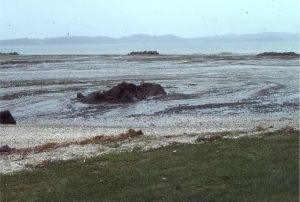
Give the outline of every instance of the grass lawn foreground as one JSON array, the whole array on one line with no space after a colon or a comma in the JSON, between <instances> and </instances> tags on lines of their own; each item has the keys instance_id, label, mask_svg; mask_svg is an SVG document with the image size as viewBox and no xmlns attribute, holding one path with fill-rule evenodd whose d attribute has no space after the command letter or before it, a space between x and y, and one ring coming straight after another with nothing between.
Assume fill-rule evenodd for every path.
<instances>
[{"instance_id":1,"label":"grass lawn foreground","mask_svg":"<svg viewBox=\"0 0 300 202\"><path fill-rule=\"evenodd\" d=\"M294 132L279 132L266 134L261 137L245 137L237 139L225 139L218 141L196 144L182 144L146 151L139 151L105 155L84 160L74 160L62 162L53 162L30 171L25 171L9 175L1 175L1 195L0 201L138 201L281 201L299 201L299 131Z\"/></svg>"}]
</instances>

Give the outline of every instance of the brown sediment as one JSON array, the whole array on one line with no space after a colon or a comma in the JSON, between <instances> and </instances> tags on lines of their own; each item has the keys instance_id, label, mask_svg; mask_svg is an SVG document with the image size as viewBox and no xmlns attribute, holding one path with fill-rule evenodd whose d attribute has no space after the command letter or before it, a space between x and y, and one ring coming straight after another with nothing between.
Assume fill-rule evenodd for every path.
<instances>
[{"instance_id":1,"label":"brown sediment","mask_svg":"<svg viewBox=\"0 0 300 202\"><path fill-rule=\"evenodd\" d=\"M261 126L257 126L255 129L256 132L261 132L267 130L265 128Z\"/></svg>"},{"instance_id":2,"label":"brown sediment","mask_svg":"<svg viewBox=\"0 0 300 202\"><path fill-rule=\"evenodd\" d=\"M14 153L25 155L25 154L34 153L40 153L55 149L63 147L66 147L72 144L73 143L47 143L45 144L33 147L25 148L21 149L17 149L9 154Z\"/></svg>"},{"instance_id":3,"label":"brown sediment","mask_svg":"<svg viewBox=\"0 0 300 202\"><path fill-rule=\"evenodd\" d=\"M298 130L293 127L288 126L286 127L281 129L278 131L285 132L298 132L299 134L299 130Z\"/></svg>"},{"instance_id":4,"label":"brown sediment","mask_svg":"<svg viewBox=\"0 0 300 202\"><path fill-rule=\"evenodd\" d=\"M137 131L133 130L134 129L130 129L125 133L123 133L116 136L106 136L102 135L93 137L92 138L88 138L78 142L75 142L81 145L92 144L97 144L105 142L110 142L123 141L127 139L143 135L143 133L141 130Z\"/></svg>"},{"instance_id":5,"label":"brown sediment","mask_svg":"<svg viewBox=\"0 0 300 202\"><path fill-rule=\"evenodd\" d=\"M261 135L266 136L272 136L280 134L293 134L297 133L300 134L298 129L295 128L290 126L286 126L286 127L273 131L266 132L262 132Z\"/></svg>"},{"instance_id":6,"label":"brown sediment","mask_svg":"<svg viewBox=\"0 0 300 202\"><path fill-rule=\"evenodd\" d=\"M52 142L37 146L33 147L18 149L12 150L8 152L1 152L0 155L15 154L28 155L26 154L39 153L46 152L52 150L54 150L60 148L67 147L71 145L81 145L94 144L98 144L112 142L123 141L132 138L144 135L142 131L140 130L136 131L133 129L129 129L126 133L122 133L116 136L112 135L109 136L103 135L96 136L82 140L78 141L64 142L62 143Z\"/></svg>"}]
</instances>

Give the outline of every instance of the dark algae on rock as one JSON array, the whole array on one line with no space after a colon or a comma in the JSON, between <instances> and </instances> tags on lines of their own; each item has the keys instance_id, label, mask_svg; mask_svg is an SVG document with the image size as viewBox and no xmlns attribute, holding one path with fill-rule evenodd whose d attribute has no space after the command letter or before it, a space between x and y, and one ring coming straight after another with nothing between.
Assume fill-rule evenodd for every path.
<instances>
[{"instance_id":1,"label":"dark algae on rock","mask_svg":"<svg viewBox=\"0 0 300 202\"><path fill-rule=\"evenodd\" d=\"M164 89L160 84L150 83L143 83L143 82L139 85L134 85L136 84L123 82L106 91L99 91L93 92L85 96L81 93L77 93L77 97L81 102L91 104L95 104L107 102L108 103L130 103L145 99L149 97L156 96L161 96L166 95L166 93Z\"/></svg>"}]
</instances>

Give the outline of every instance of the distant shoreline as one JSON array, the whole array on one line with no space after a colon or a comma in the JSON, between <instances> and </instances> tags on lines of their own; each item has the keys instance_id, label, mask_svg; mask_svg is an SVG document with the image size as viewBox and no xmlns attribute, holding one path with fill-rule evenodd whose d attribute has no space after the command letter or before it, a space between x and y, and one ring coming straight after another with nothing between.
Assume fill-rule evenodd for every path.
<instances>
[{"instance_id":1,"label":"distant shoreline","mask_svg":"<svg viewBox=\"0 0 300 202\"><path fill-rule=\"evenodd\" d=\"M45 38L26 38L10 39L0 40L0 46L27 45L97 45L130 44L136 44L140 43L147 44L152 44L159 43L157 44L180 43L184 44L193 43L267 43L274 42L278 43L289 42L293 42L300 43L299 34L291 33L269 32L264 33L250 34L232 34L216 36L201 37L189 38L185 38L174 35L162 35L154 36L156 35L139 34L118 38L114 38L106 36L96 36L92 37L88 36L65 36Z\"/></svg>"},{"instance_id":2,"label":"distant shoreline","mask_svg":"<svg viewBox=\"0 0 300 202\"><path fill-rule=\"evenodd\" d=\"M286 52L265 52L246 54L227 52L223 52L208 54L201 54L203 53L195 54L162 54L156 51L146 51L136 52L132 51L132 52L125 54L48 54L46 55L53 56L105 56L122 56L127 57L125 56L134 57L155 57L176 56L185 56L192 55L197 56L195 55L204 56L211 56L220 57L224 56L239 57L247 56L252 57L254 56L258 58L256 59L263 58L281 58L294 59L299 57L299 53L290 51ZM40 55L34 55L20 54L17 52L0 52L0 56L46 56L42 54Z\"/></svg>"},{"instance_id":3,"label":"distant shoreline","mask_svg":"<svg viewBox=\"0 0 300 202\"><path fill-rule=\"evenodd\" d=\"M22 55L122 55L127 54L133 51L136 52L154 50L164 55L168 55L207 54L231 53L244 54L257 54L265 52L293 52L300 53L299 43L295 42L269 42L263 43L229 42L205 42L201 43L140 43L106 44L98 45L94 44L74 45L76 44L62 45L20 45L0 46L0 52L6 53L9 52L17 52Z\"/></svg>"}]
</instances>

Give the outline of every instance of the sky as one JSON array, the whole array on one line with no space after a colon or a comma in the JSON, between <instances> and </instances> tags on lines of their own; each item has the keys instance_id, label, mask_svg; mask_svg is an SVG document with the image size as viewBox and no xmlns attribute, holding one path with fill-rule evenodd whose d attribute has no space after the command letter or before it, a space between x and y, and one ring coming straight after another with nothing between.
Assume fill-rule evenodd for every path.
<instances>
[{"instance_id":1,"label":"sky","mask_svg":"<svg viewBox=\"0 0 300 202\"><path fill-rule=\"evenodd\" d=\"M212 36L230 34L258 33L263 32L280 32L299 33L300 11L300 0L105 0L0 0L0 39L27 38L39 38L63 36L108 36L117 38L134 34L139 34L162 35L173 34L182 37L193 37Z\"/></svg>"}]
</instances>

